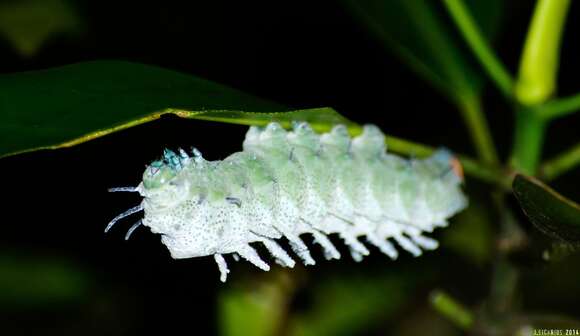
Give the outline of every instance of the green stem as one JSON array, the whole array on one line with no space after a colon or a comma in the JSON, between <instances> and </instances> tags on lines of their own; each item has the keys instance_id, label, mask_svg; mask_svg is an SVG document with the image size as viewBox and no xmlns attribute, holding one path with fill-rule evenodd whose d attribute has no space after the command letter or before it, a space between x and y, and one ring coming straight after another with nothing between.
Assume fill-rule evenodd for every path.
<instances>
[{"instance_id":1,"label":"green stem","mask_svg":"<svg viewBox=\"0 0 580 336\"><path fill-rule=\"evenodd\" d=\"M533 112L525 108L521 108L516 113L516 125L514 142L511 159L511 165L515 170L528 175L534 175L536 172L541 153L546 125L546 122L540 118Z\"/></svg>"},{"instance_id":2,"label":"green stem","mask_svg":"<svg viewBox=\"0 0 580 336\"><path fill-rule=\"evenodd\" d=\"M537 107L537 114L544 119L551 119L561 117L575 112L580 110L580 94L578 94L568 97L562 98L548 102L545 104Z\"/></svg>"},{"instance_id":3,"label":"green stem","mask_svg":"<svg viewBox=\"0 0 580 336\"><path fill-rule=\"evenodd\" d=\"M431 155L435 150L433 147L392 136L387 135L386 140L387 147L387 151L395 152L396 153L414 156L425 157Z\"/></svg>"},{"instance_id":4,"label":"green stem","mask_svg":"<svg viewBox=\"0 0 580 336\"><path fill-rule=\"evenodd\" d=\"M513 79L502 63L497 58L482 35L477 25L464 4L462 0L443 0L446 7L459 29L464 38L480 63L502 93L507 97L511 97L513 88Z\"/></svg>"},{"instance_id":5,"label":"green stem","mask_svg":"<svg viewBox=\"0 0 580 336\"><path fill-rule=\"evenodd\" d=\"M511 311L516 296L519 274L517 268L508 261L506 256L500 256L495 263L492 277L492 281L488 304L490 317L495 324L503 324L506 318Z\"/></svg>"},{"instance_id":6,"label":"green stem","mask_svg":"<svg viewBox=\"0 0 580 336\"><path fill-rule=\"evenodd\" d=\"M491 326L495 326L498 330L505 329L510 322L511 314L514 310L515 299L517 295L518 287L519 270L510 260L509 256L520 249L526 240L524 231L521 229L517 220L506 203L506 194L498 191L494 191L491 196L495 208L499 219L499 230L495 247L496 258L493 265L493 271L489 295L481 318L483 323Z\"/></svg>"},{"instance_id":7,"label":"green stem","mask_svg":"<svg viewBox=\"0 0 580 336\"><path fill-rule=\"evenodd\" d=\"M470 131L471 138L479 157L484 163L495 166L499 164L499 160L492 138L487 121L482 111L480 99L476 97L464 99L459 103L464 121Z\"/></svg>"},{"instance_id":8,"label":"green stem","mask_svg":"<svg viewBox=\"0 0 580 336\"><path fill-rule=\"evenodd\" d=\"M521 59L518 78L515 89L517 100L524 105L534 105L545 102L555 91L556 85L556 79L559 62L560 41L570 0L538 0L526 39Z\"/></svg>"},{"instance_id":9,"label":"green stem","mask_svg":"<svg viewBox=\"0 0 580 336\"><path fill-rule=\"evenodd\" d=\"M551 159L541 165L540 170L541 174L546 180L550 180L555 178L577 165L580 165L580 143L579 143L554 158Z\"/></svg>"},{"instance_id":10,"label":"green stem","mask_svg":"<svg viewBox=\"0 0 580 336\"><path fill-rule=\"evenodd\" d=\"M448 319L463 330L469 330L473 325L474 319L472 313L462 305L443 291L437 290L432 293L430 299L432 305L440 314Z\"/></svg>"},{"instance_id":11,"label":"green stem","mask_svg":"<svg viewBox=\"0 0 580 336\"><path fill-rule=\"evenodd\" d=\"M500 169L483 164L469 157L462 155L456 155L461 163L466 174L488 183L496 184L504 189L509 190L510 186L510 177L503 173ZM395 153L407 155L423 157L431 155L436 150L435 148L418 143L395 137L389 135L386 140L388 151Z\"/></svg>"},{"instance_id":12,"label":"green stem","mask_svg":"<svg viewBox=\"0 0 580 336\"><path fill-rule=\"evenodd\" d=\"M528 107L520 107L516 114L516 126L511 161L512 166L517 170L532 176L536 171L541 151L546 123L537 111L536 107L548 100L555 90L559 56L560 42L566 15L570 0L538 0L529 29L521 58L518 79L516 85L516 96L521 104Z\"/></svg>"}]
</instances>

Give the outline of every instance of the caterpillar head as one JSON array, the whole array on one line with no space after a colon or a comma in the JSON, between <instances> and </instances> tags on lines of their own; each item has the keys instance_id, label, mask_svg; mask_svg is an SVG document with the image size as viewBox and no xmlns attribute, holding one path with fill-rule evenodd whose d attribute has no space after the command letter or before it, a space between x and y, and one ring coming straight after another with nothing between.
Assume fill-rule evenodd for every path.
<instances>
[{"instance_id":1,"label":"caterpillar head","mask_svg":"<svg viewBox=\"0 0 580 336\"><path fill-rule=\"evenodd\" d=\"M153 211L162 211L165 209L170 208L183 201L187 196L189 181L184 177L183 170L187 163L186 159L169 150L165 150L163 160L155 161L147 167L143 175L143 180L141 190L142 195L146 197L146 202L149 208Z\"/></svg>"},{"instance_id":2,"label":"caterpillar head","mask_svg":"<svg viewBox=\"0 0 580 336\"><path fill-rule=\"evenodd\" d=\"M226 218L229 204L223 194L223 185L218 177L213 177L212 171L216 168L212 163L204 160L196 151L191 159L181 158L179 162L172 162L173 154L166 154L164 161L154 161L144 172L141 193L145 198L143 204L145 215L143 219L143 225L148 226L152 232L162 234L162 243L167 246L173 258L187 258L214 254L220 246L220 236L223 226L220 220Z\"/></svg>"}]
</instances>

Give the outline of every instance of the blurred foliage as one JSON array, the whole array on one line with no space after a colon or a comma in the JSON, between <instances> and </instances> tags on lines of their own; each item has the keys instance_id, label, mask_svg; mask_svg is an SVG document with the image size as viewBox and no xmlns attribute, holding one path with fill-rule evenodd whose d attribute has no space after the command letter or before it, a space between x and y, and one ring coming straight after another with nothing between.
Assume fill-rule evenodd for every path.
<instances>
[{"instance_id":1,"label":"blurred foliage","mask_svg":"<svg viewBox=\"0 0 580 336\"><path fill-rule=\"evenodd\" d=\"M81 297L87 294L92 285L90 275L76 265L56 257L28 257L4 251L0 256L0 310L9 307L13 309L47 308L53 305L75 302Z\"/></svg>"},{"instance_id":2,"label":"blurred foliage","mask_svg":"<svg viewBox=\"0 0 580 336\"><path fill-rule=\"evenodd\" d=\"M435 3L427 0L417 0L413 1L397 0L393 1L371 0L361 1L345 0L356 16L388 46L397 53L412 69L453 101L457 106L467 126L470 130L472 140L480 157L484 163L496 165L498 158L486 120L481 110L480 93L483 83L482 71L474 66L472 58L458 41L449 22L443 18ZM490 37L497 30L500 20L503 4L501 0L492 0L484 3L477 1L469 1L475 21L486 26L482 31Z\"/></svg>"},{"instance_id":3,"label":"blurred foliage","mask_svg":"<svg viewBox=\"0 0 580 336\"><path fill-rule=\"evenodd\" d=\"M291 298L295 289L292 277L288 272L276 269L269 274L257 277L246 283L237 283L235 287L224 290L220 294L218 307L219 325L221 329L221 334L227 336L238 336L248 335L265 336L279 334L283 321L287 316Z\"/></svg>"},{"instance_id":4,"label":"blurred foliage","mask_svg":"<svg viewBox=\"0 0 580 336\"><path fill-rule=\"evenodd\" d=\"M288 329L291 335L302 336L349 335L371 328L382 320L388 320L409 298L413 291L420 282L429 280L430 273L424 272L421 277L409 272L391 272L383 274L377 274L373 277L352 275L342 273L325 279L313 284L311 290L313 294L311 308L303 312L298 312L292 316Z\"/></svg>"},{"instance_id":5,"label":"blurred foliage","mask_svg":"<svg viewBox=\"0 0 580 336\"><path fill-rule=\"evenodd\" d=\"M344 0L361 22L386 44L387 49L393 50L417 73L449 97L457 101L478 95L483 83L481 72L473 63L471 56L458 40L454 32L454 28L441 12L437 10L437 2L422 0L409 1L403 0L386 1L380 0ZM498 29L504 4L502 0L492 0L488 1L468 1L471 11L487 36L491 38Z\"/></svg>"},{"instance_id":6,"label":"blurred foliage","mask_svg":"<svg viewBox=\"0 0 580 336\"><path fill-rule=\"evenodd\" d=\"M448 318L455 324L459 327L465 330L469 330L473 325L474 321L473 314L443 291L434 291L431 295L431 303L436 310L444 316Z\"/></svg>"},{"instance_id":7,"label":"blurred foliage","mask_svg":"<svg viewBox=\"0 0 580 336\"><path fill-rule=\"evenodd\" d=\"M269 335L284 334L298 336L348 335L368 329L395 314L413 294L413 289L423 283L430 281L433 275L432 269L424 269L420 277L414 271L404 270L397 272L380 272L371 277L366 274L350 274L344 273L328 274L304 288L305 279L301 276L295 276L302 270L275 270L273 275L256 276L245 282L237 282L233 287L222 291L219 302L222 334L227 336L242 335ZM307 308L288 315L292 309L292 302L288 300L301 291L308 291L311 302Z\"/></svg>"},{"instance_id":8,"label":"blurred foliage","mask_svg":"<svg viewBox=\"0 0 580 336\"><path fill-rule=\"evenodd\" d=\"M5 0L0 2L0 34L9 40L20 54L26 57L31 57L35 55L45 42L47 40L57 34L67 34L71 35L78 34L82 27L82 20L78 15L76 11L67 0Z\"/></svg>"},{"instance_id":9,"label":"blurred foliage","mask_svg":"<svg viewBox=\"0 0 580 336\"><path fill-rule=\"evenodd\" d=\"M452 250L460 256L475 264L482 266L490 260L493 252L493 236L492 228L489 224L492 220L492 216L489 214L488 209L481 200L478 199L476 194L470 201L469 207L464 211L458 214L454 220L453 225L442 233L442 243L444 247Z\"/></svg>"}]
</instances>

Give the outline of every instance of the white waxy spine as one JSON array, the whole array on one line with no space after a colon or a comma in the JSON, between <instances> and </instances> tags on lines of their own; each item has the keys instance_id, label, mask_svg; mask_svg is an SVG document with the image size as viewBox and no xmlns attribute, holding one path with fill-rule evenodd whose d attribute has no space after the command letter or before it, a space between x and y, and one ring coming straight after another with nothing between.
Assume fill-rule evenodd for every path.
<instances>
[{"instance_id":1,"label":"white waxy spine","mask_svg":"<svg viewBox=\"0 0 580 336\"><path fill-rule=\"evenodd\" d=\"M467 201L461 190L461 177L454 168L457 161L446 151L442 149L429 158L406 160L386 152L384 135L376 126L367 125L360 136L351 139L344 125L335 126L330 133L318 135L305 123L295 123L293 131L287 132L276 123L271 123L264 128L251 127L246 136L242 152L234 153L222 161L206 161L196 149L191 158L182 149L177 153L165 150L163 161L155 161L145 171L142 184L135 188L115 188L111 191L137 191L145 198L140 205L117 217L107 226L107 230L119 219L141 210L145 213L141 223L160 235L174 259L213 255L219 267L221 280L225 281L229 272L224 254L233 254L237 261L238 256L267 271L270 267L249 243L261 242L279 265L292 268L296 263L275 240L285 237L296 255L307 265L316 264L300 236L308 233L322 249L326 259L340 259L340 254L329 238L329 234L337 234L349 248L351 256L358 261L370 253L361 238L394 260L399 256L395 243L416 257L424 251L437 248L438 242L422 234L447 224L447 219L467 206Z\"/></svg>"}]
</instances>

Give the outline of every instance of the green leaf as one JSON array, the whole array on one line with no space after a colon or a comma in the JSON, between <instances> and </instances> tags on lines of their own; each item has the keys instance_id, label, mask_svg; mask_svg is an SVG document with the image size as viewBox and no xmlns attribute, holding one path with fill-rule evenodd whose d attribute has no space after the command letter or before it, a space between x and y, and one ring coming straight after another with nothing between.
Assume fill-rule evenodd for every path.
<instances>
[{"instance_id":1,"label":"green leaf","mask_svg":"<svg viewBox=\"0 0 580 336\"><path fill-rule=\"evenodd\" d=\"M580 244L580 206L572 201L567 199L538 180L532 177L521 175L517 175L514 180L513 185L513 191L521 206L524 212L538 229L553 238L576 245Z\"/></svg>"},{"instance_id":2,"label":"green leaf","mask_svg":"<svg viewBox=\"0 0 580 336\"><path fill-rule=\"evenodd\" d=\"M471 64L466 48L462 47L462 42L456 38L450 22L435 6L435 2L424 0L393 0L389 1L381 0L344 0L353 11L355 15L365 23L389 48L394 50L413 70L445 94L455 100L459 100L475 95L481 87L481 72ZM494 33L498 24L502 5L502 0L472 0L467 3L476 21L483 27L482 31L486 34Z\"/></svg>"},{"instance_id":3,"label":"green leaf","mask_svg":"<svg viewBox=\"0 0 580 336\"><path fill-rule=\"evenodd\" d=\"M233 123L258 125L278 120L287 126L291 120L303 120L312 123L313 127L321 131L327 130L333 124L342 123L357 129L355 124L342 117L332 109L326 108L292 111L287 108L209 81L172 71L146 65L115 61L97 61L71 65L47 70L4 75L0 76L0 157L42 149L53 149L72 146L114 132L157 119L162 115L170 113L180 117Z\"/></svg>"},{"instance_id":4,"label":"green leaf","mask_svg":"<svg viewBox=\"0 0 580 336\"><path fill-rule=\"evenodd\" d=\"M0 34L10 41L14 47L21 55L29 57L34 55L42 47L43 43L54 35L60 33L76 33L81 27L81 22L76 12L66 0L9 0L0 2Z\"/></svg>"}]
</instances>

